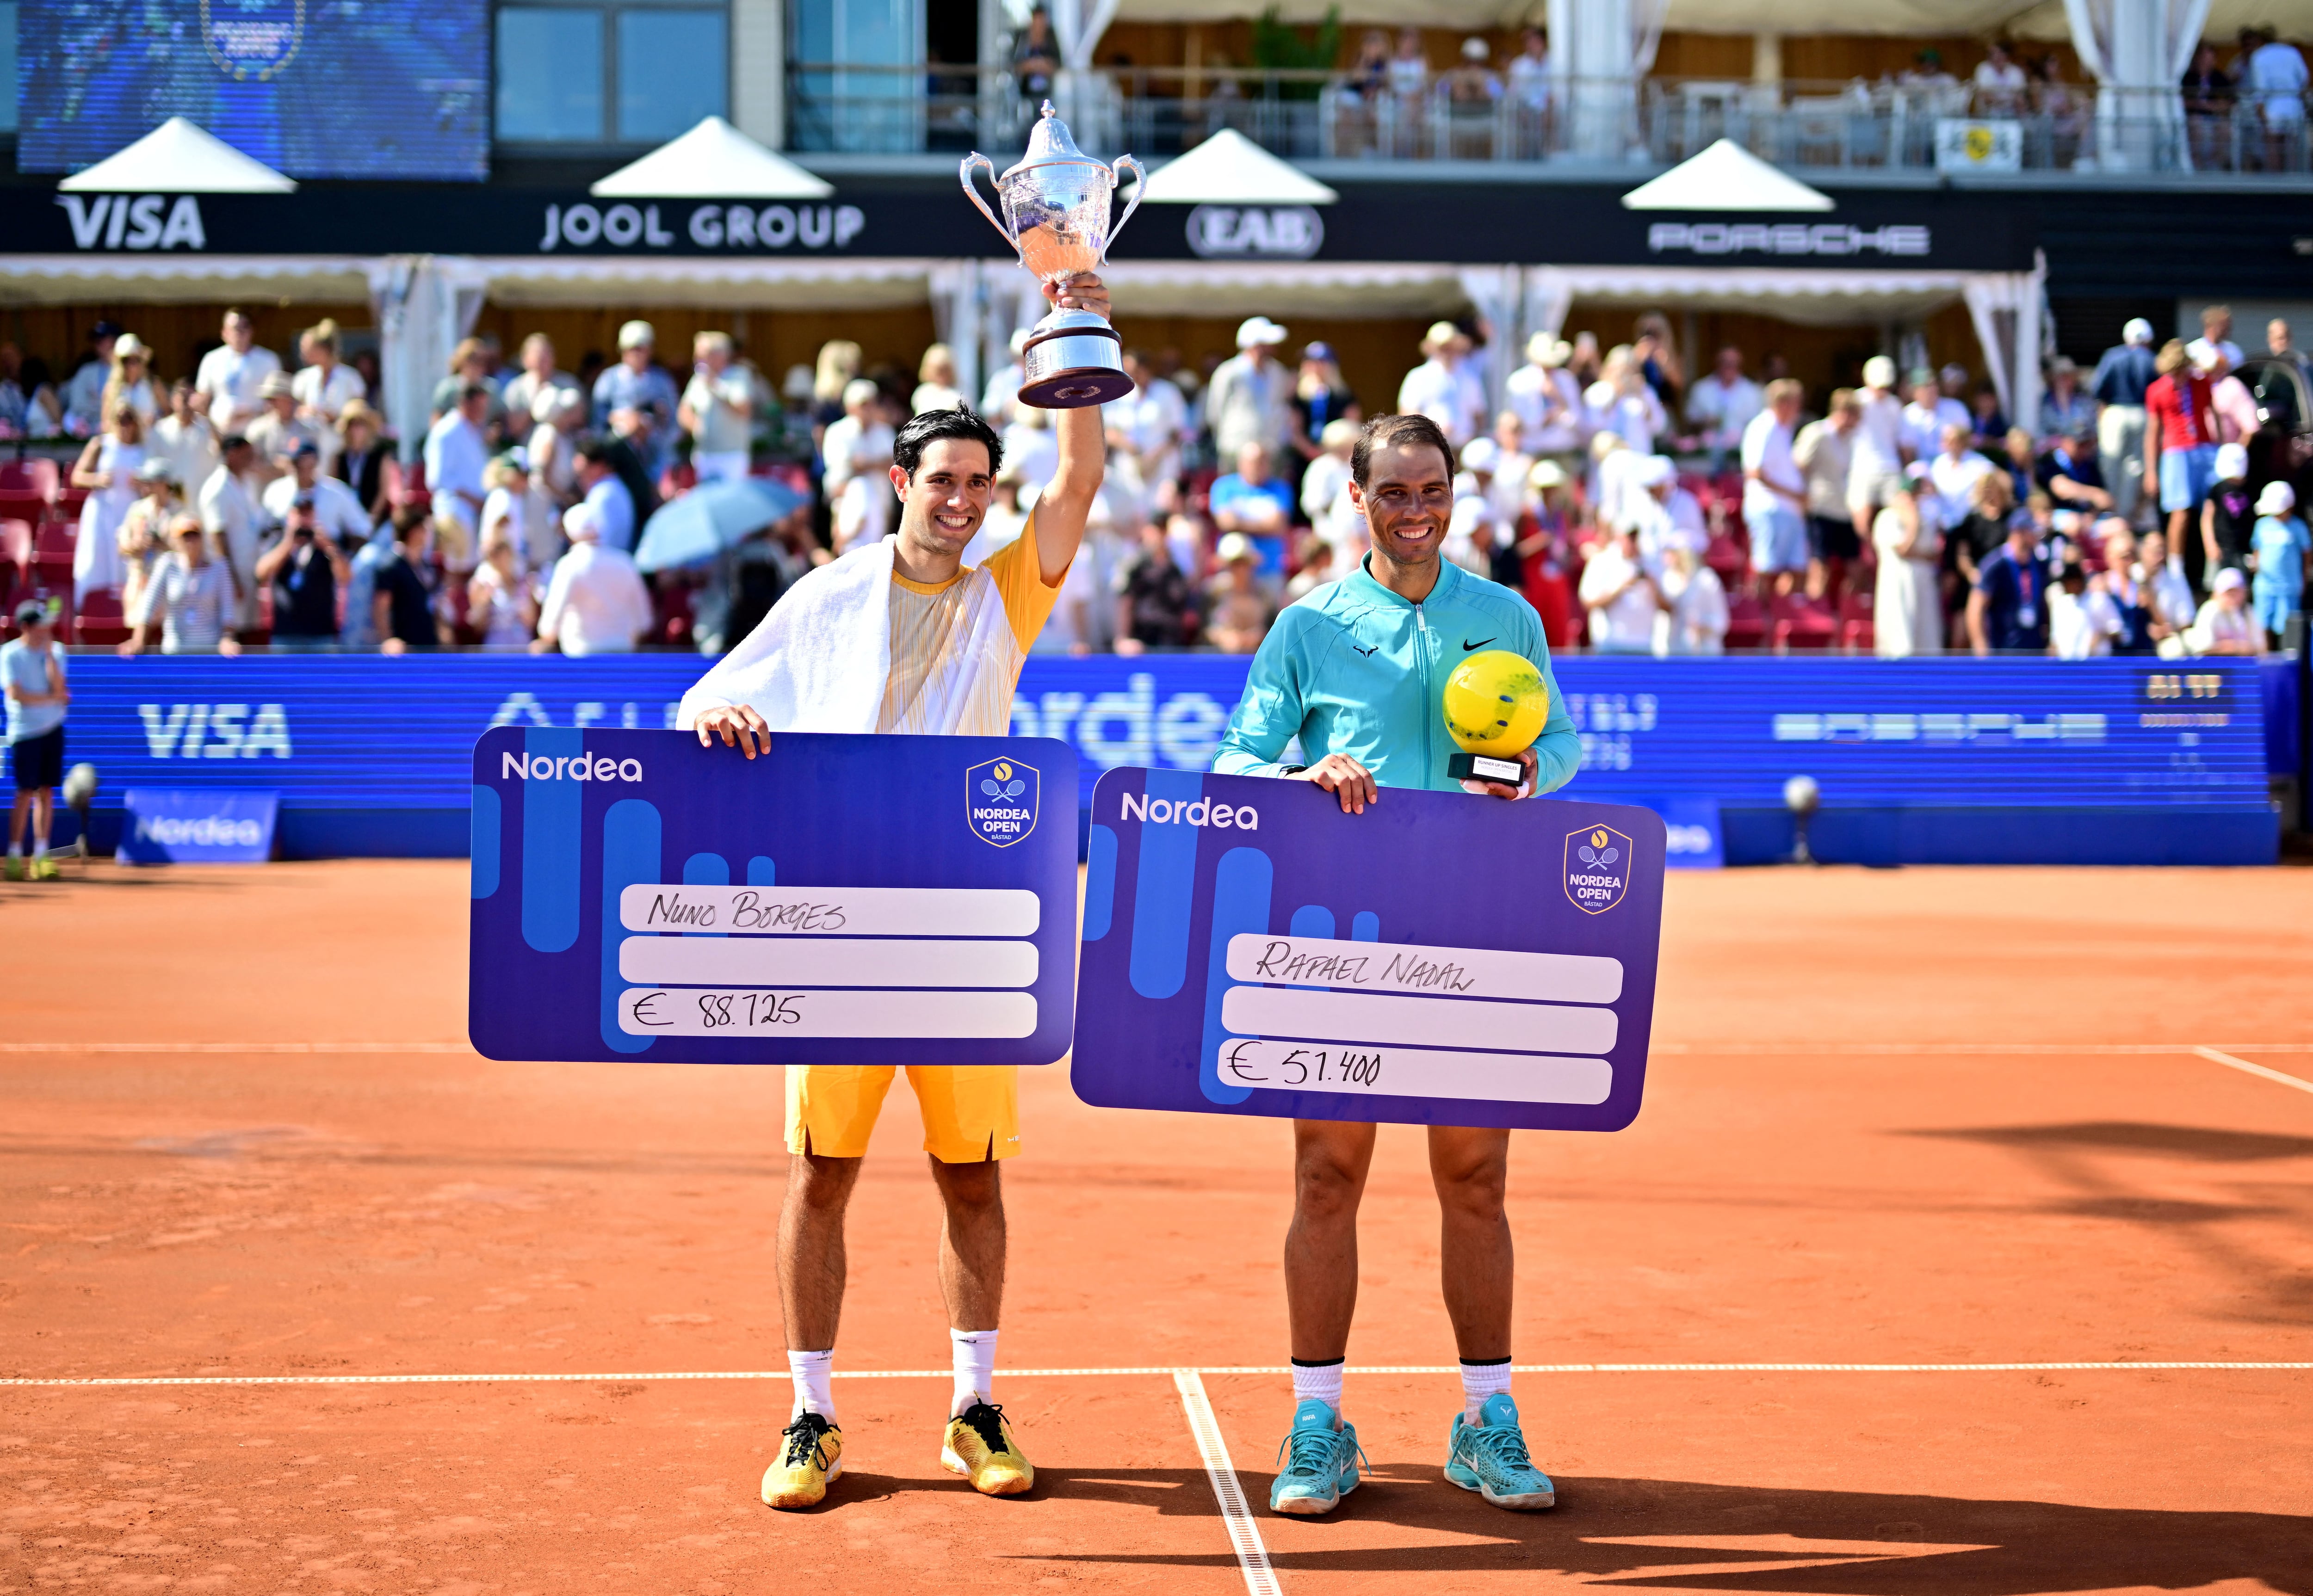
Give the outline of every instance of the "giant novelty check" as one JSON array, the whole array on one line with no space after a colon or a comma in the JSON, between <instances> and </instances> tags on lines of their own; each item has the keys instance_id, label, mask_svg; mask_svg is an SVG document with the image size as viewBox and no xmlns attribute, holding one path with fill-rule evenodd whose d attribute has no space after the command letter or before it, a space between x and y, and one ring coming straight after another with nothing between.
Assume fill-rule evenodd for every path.
<instances>
[{"instance_id":1,"label":"giant novelty check","mask_svg":"<svg viewBox=\"0 0 2313 1596\"><path fill-rule=\"evenodd\" d=\"M474 760L470 1036L478 1051L497 1059L647 1059L722 1064L1047 1065L1065 1053L1072 1023L1077 767L1069 746L1050 740L777 734L759 759L676 732L501 727L479 739Z\"/></svg>"},{"instance_id":2,"label":"giant novelty check","mask_svg":"<svg viewBox=\"0 0 2313 1596\"><path fill-rule=\"evenodd\" d=\"M1086 1101L1104 1106L1365 1121L1599 1130L1626 1127L1640 1109L1653 1009L1664 861L1664 825L1650 810L1543 798L1520 802L1390 788L1361 815L1343 814L1334 796L1302 781L1118 768L1098 781L1090 834L1072 1086Z\"/></svg>"}]
</instances>

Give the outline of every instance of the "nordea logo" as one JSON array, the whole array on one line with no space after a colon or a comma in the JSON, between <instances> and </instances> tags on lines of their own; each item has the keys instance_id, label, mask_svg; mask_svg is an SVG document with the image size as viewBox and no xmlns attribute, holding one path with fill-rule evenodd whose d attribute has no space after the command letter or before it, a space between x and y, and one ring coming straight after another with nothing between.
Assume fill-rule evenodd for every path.
<instances>
[{"instance_id":1,"label":"nordea logo","mask_svg":"<svg viewBox=\"0 0 2313 1596\"><path fill-rule=\"evenodd\" d=\"M590 758L585 755L556 757L507 754L502 756L502 777L529 780L558 779L640 782L643 778L643 768L638 759L614 761L607 758Z\"/></svg>"},{"instance_id":2,"label":"nordea logo","mask_svg":"<svg viewBox=\"0 0 2313 1596\"><path fill-rule=\"evenodd\" d=\"M1126 793L1121 795L1120 819L1222 829L1234 828L1250 831L1258 829L1258 811L1251 805L1233 807L1200 797L1193 801L1172 801Z\"/></svg>"}]
</instances>

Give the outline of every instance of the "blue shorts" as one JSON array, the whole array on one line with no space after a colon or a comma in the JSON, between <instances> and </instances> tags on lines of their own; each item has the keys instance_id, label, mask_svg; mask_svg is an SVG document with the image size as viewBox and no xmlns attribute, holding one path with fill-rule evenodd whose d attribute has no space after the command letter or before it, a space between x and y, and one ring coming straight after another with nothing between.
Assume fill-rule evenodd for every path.
<instances>
[{"instance_id":1,"label":"blue shorts","mask_svg":"<svg viewBox=\"0 0 2313 1596\"><path fill-rule=\"evenodd\" d=\"M2215 446L2205 444L2185 450L2165 449L2161 453L2159 470L2159 508L2165 512L2195 509L2207 500L2214 487Z\"/></svg>"},{"instance_id":2,"label":"blue shorts","mask_svg":"<svg viewBox=\"0 0 2313 1596\"><path fill-rule=\"evenodd\" d=\"M1753 570L1763 573L1803 571L1809 563L1810 550L1806 518L1797 510L1781 504L1767 510L1746 512L1745 520L1750 537L1750 561Z\"/></svg>"}]
</instances>

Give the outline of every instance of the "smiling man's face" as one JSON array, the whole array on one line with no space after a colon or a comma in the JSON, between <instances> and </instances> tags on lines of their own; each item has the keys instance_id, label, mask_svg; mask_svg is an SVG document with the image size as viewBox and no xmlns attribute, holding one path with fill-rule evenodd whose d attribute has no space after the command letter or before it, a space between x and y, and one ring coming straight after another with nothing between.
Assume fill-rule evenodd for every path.
<instances>
[{"instance_id":1,"label":"smiling man's face","mask_svg":"<svg viewBox=\"0 0 2313 1596\"><path fill-rule=\"evenodd\" d=\"M1429 444L1386 445L1372 451L1368 460L1368 480L1364 485L1352 484L1352 500L1364 511L1375 548L1398 565L1414 566L1434 563L1453 509L1452 469L1439 450Z\"/></svg>"},{"instance_id":2,"label":"smiling man's face","mask_svg":"<svg viewBox=\"0 0 2313 1596\"><path fill-rule=\"evenodd\" d=\"M989 449L975 439L939 438L928 444L912 478L893 470L894 487L901 501L901 537L920 549L945 557L957 557L979 529L994 491Z\"/></svg>"}]
</instances>

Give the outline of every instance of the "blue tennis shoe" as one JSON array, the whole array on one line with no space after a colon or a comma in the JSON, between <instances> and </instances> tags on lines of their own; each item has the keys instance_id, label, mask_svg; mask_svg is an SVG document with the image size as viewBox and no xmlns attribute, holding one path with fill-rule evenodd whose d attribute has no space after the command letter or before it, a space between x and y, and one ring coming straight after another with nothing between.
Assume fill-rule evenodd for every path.
<instances>
[{"instance_id":1,"label":"blue tennis shoe","mask_svg":"<svg viewBox=\"0 0 2313 1596\"><path fill-rule=\"evenodd\" d=\"M1282 1468L1273 1482L1270 1504L1273 1512L1297 1516L1319 1516L1331 1512L1359 1482L1359 1462L1363 1456L1353 1426L1343 1424L1337 1429L1335 1410L1314 1397L1297 1405L1292 1428L1279 1449Z\"/></svg>"},{"instance_id":2,"label":"blue tennis shoe","mask_svg":"<svg viewBox=\"0 0 2313 1596\"><path fill-rule=\"evenodd\" d=\"M1489 1504L1509 1510L1531 1511L1552 1508L1555 1501L1553 1482L1531 1462L1514 1401L1506 1391L1490 1396L1482 1407L1482 1423L1473 1425L1460 1413L1454 1417L1449 1437L1449 1455L1444 1469L1447 1479L1463 1489L1481 1494Z\"/></svg>"}]
</instances>

